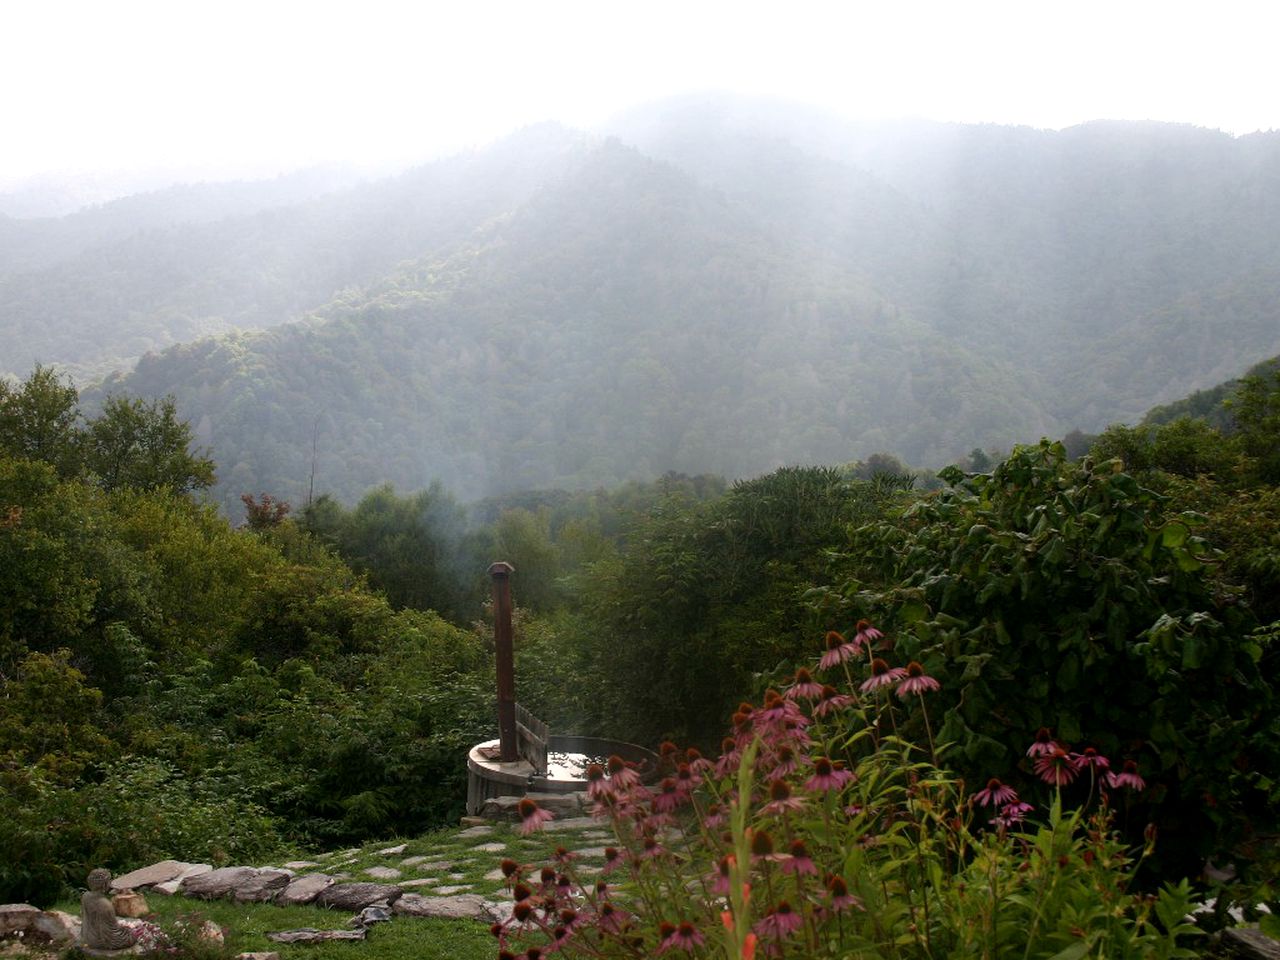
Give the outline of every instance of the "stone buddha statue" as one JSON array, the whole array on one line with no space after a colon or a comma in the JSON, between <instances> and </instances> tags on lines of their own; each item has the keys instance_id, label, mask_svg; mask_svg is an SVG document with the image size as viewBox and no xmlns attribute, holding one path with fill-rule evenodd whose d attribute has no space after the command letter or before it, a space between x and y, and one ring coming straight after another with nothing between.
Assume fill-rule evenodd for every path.
<instances>
[{"instance_id":1,"label":"stone buddha statue","mask_svg":"<svg viewBox=\"0 0 1280 960\"><path fill-rule=\"evenodd\" d=\"M122 950L133 946L134 941L129 929L118 923L112 902L108 894L111 877L109 870L99 868L91 871L87 878L88 889L81 899L81 939L84 947L93 950Z\"/></svg>"}]
</instances>

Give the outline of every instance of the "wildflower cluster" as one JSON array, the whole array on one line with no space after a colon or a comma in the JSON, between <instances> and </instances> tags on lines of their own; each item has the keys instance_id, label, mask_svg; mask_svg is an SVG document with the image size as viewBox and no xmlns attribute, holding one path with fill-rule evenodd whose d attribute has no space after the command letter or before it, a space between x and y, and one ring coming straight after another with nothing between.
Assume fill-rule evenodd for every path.
<instances>
[{"instance_id":1,"label":"wildflower cluster","mask_svg":"<svg viewBox=\"0 0 1280 960\"><path fill-rule=\"evenodd\" d=\"M651 777L617 756L587 769L587 791L595 815L610 824L617 838L598 878L587 879L563 850L544 868L503 860L502 869L514 902L510 921L493 926L501 957L534 960L553 952L586 957L659 956L843 956L882 949L909 956L997 955L1006 938L1033 938L1037 955L1071 946L1064 918L1096 910L1101 927L1083 934L1100 947L1117 943L1117 954L1173 956L1169 932L1150 923L1153 901L1125 893L1132 861L1111 831L1105 790L1090 812L1062 813L1059 790L1046 791L1045 825L1028 828L1033 806L996 778L968 797L961 783L939 768L924 698L941 687L917 662L894 668L883 634L863 621L850 641L832 631L815 669L800 668L784 690L768 689L760 703L741 702L716 760L665 742ZM1136 767L1114 775L1107 760L1089 749L1070 754L1045 733L1028 760L1054 788L1068 769L1072 779L1088 771L1106 787L1139 788ZM525 830L538 829L546 815L529 800L520 807ZM901 734L911 716L918 712L925 734L919 744Z\"/></svg>"}]
</instances>

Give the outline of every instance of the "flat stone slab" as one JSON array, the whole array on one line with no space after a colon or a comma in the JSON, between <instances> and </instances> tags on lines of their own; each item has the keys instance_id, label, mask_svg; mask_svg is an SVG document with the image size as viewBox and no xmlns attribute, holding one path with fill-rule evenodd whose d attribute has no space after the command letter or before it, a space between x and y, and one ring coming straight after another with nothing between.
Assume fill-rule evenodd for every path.
<instances>
[{"instance_id":1,"label":"flat stone slab","mask_svg":"<svg viewBox=\"0 0 1280 960\"><path fill-rule=\"evenodd\" d=\"M257 869L249 867L225 867L184 880L182 887L182 894L202 899L234 898L237 902L263 902L272 900L292 879L288 872L274 869Z\"/></svg>"},{"instance_id":2,"label":"flat stone slab","mask_svg":"<svg viewBox=\"0 0 1280 960\"><path fill-rule=\"evenodd\" d=\"M149 892L159 893L165 895L174 895L181 891L185 883L189 878L206 874L212 872L213 868L210 864L192 864L178 876L171 880L162 883L158 883L149 888Z\"/></svg>"},{"instance_id":3,"label":"flat stone slab","mask_svg":"<svg viewBox=\"0 0 1280 960\"><path fill-rule=\"evenodd\" d=\"M393 906L393 912L399 915L445 919L471 919L489 922L496 918L494 903L479 895L466 893L450 896L431 897L407 892Z\"/></svg>"},{"instance_id":4,"label":"flat stone slab","mask_svg":"<svg viewBox=\"0 0 1280 960\"><path fill-rule=\"evenodd\" d=\"M138 869L112 879L110 886L112 891L121 891L131 889L137 889L176 879L193 864L175 860L164 860Z\"/></svg>"},{"instance_id":5,"label":"flat stone slab","mask_svg":"<svg viewBox=\"0 0 1280 960\"><path fill-rule=\"evenodd\" d=\"M433 892L441 896L448 896L468 891L472 889L471 884L458 884L456 885L447 885L434 888Z\"/></svg>"},{"instance_id":6,"label":"flat stone slab","mask_svg":"<svg viewBox=\"0 0 1280 960\"><path fill-rule=\"evenodd\" d=\"M323 873L313 873L294 878L277 896L275 902L280 905L304 905L313 902L323 891L336 882L335 878Z\"/></svg>"},{"instance_id":7,"label":"flat stone slab","mask_svg":"<svg viewBox=\"0 0 1280 960\"><path fill-rule=\"evenodd\" d=\"M555 832L588 828L595 825L599 822L591 817L571 817L563 819L557 819L549 821L543 826L543 830Z\"/></svg>"},{"instance_id":8,"label":"flat stone slab","mask_svg":"<svg viewBox=\"0 0 1280 960\"><path fill-rule=\"evenodd\" d=\"M238 954L236 960L280 960L278 952L272 951L261 951L259 952L246 952Z\"/></svg>"},{"instance_id":9,"label":"flat stone slab","mask_svg":"<svg viewBox=\"0 0 1280 960\"><path fill-rule=\"evenodd\" d=\"M288 861L282 865L283 868L296 871L306 870L320 865L316 862L307 860Z\"/></svg>"},{"instance_id":10,"label":"flat stone slab","mask_svg":"<svg viewBox=\"0 0 1280 960\"><path fill-rule=\"evenodd\" d=\"M266 933L266 937L274 942L285 943L314 943L330 941L361 941L366 938L367 932L364 928L353 930L319 930L312 928L302 928L297 930Z\"/></svg>"},{"instance_id":11,"label":"flat stone slab","mask_svg":"<svg viewBox=\"0 0 1280 960\"><path fill-rule=\"evenodd\" d=\"M429 878L418 878L400 882L398 885L403 888L408 888L428 886L432 886L439 881L435 878L427 877Z\"/></svg>"},{"instance_id":12,"label":"flat stone slab","mask_svg":"<svg viewBox=\"0 0 1280 960\"><path fill-rule=\"evenodd\" d=\"M459 832L456 836L463 839L467 839L489 835L493 833L494 828L489 825L472 826Z\"/></svg>"},{"instance_id":13,"label":"flat stone slab","mask_svg":"<svg viewBox=\"0 0 1280 960\"><path fill-rule=\"evenodd\" d=\"M363 872L377 880L393 880L401 877L401 871L390 867L376 866L365 869Z\"/></svg>"},{"instance_id":14,"label":"flat stone slab","mask_svg":"<svg viewBox=\"0 0 1280 960\"><path fill-rule=\"evenodd\" d=\"M471 848L473 852L486 853L492 854L502 852L507 849L506 844L499 842L493 842L489 843L481 844Z\"/></svg>"},{"instance_id":15,"label":"flat stone slab","mask_svg":"<svg viewBox=\"0 0 1280 960\"><path fill-rule=\"evenodd\" d=\"M355 883L336 883L323 890L314 901L315 905L335 909L358 911L379 901L397 902L403 892L401 887L374 883L353 882Z\"/></svg>"},{"instance_id":16,"label":"flat stone slab","mask_svg":"<svg viewBox=\"0 0 1280 960\"><path fill-rule=\"evenodd\" d=\"M579 849L574 851L579 857L588 858L605 858L606 847L602 846L596 847L588 847Z\"/></svg>"},{"instance_id":17,"label":"flat stone slab","mask_svg":"<svg viewBox=\"0 0 1280 960\"><path fill-rule=\"evenodd\" d=\"M495 868L484 875L484 879L490 881L502 881L506 879L506 876L501 868Z\"/></svg>"},{"instance_id":18,"label":"flat stone slab","mask_svg":"<svg viewBox=\"0 0 1280 960\"><path fill-rule=\"evenodd\" d=\"M402 866L413 865L419 872L436 872L449 869L454 865L452 861L441 860L425 861L425 858L418 858L417 862L410 864L408 860L402 862Z\"/></svg>"},{"instance_id":19,"label":"flat stone slab","mask_svg":"<svg viewBox=\"0 0 1280 960\"><path fill-rule=\"evenodd\" d=\"M377 851L377 854L381 856L390 856L404 853L407 847L407 843L403 843L398 845L390 847Z\"/></svg>"}]
</instances>

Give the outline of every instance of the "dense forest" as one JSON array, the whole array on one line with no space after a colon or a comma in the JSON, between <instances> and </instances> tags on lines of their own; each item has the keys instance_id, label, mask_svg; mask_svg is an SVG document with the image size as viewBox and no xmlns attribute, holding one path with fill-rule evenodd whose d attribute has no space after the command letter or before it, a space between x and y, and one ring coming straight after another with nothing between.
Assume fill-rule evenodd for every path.
<instances>
[{"instance_id":1,"label":"dense forest","mask_svg":"<svg viewBox=\"0 0 1280 960\"><path fill-rule=\"evenodd\" d=\"M457 816L462 801L463 749L492 731L492 644L484 613L486 561L501 555L516 564L518 696L555 727L656 742L670 736L712 751L736 702L758 698L816 659L824 632L871 618L891 638L883 656L916 661L941 682L937 714L949 766L974 783L992 776L1030 790L1024 747L1042 726L1134 765L1154 787L1124 807L1132 840L1151 822L1165 839L1147 864L1154 878L1197 873L1205 857L1231 857L1241 869L1240 896L1259 896L1271 874L1280 703L1275 696L1280 585L1280 377L1275 360L1191 405L1198 414L1106 429L1078 459L1047 439L975 469L946 468L933 492L886 459L837 467L791 467L729 485L714 477L678 475L610 490L529 492L464 505L439 484L412 494L376 488L351 507L323 496L301 510L271 496L244 496L238 528L192 496L212 482L212 468L170 403L117 397L99 413L82 409L75 388L45 369L0 394L0 899L48 901L91 863L121 867L164 855L221 861L424 829Z\"/></svg>"},{"instance_id":2,"label":"dense forest","mask_svg":"<svg viewBox=\"0 0 1280 960\"><path fill-rule=\"evenodd\" d=\"M1092 123L1062 131L918 123L863 127L745 100L673 101L615 119L605 139L552 126L533 127L488 148L376 182L321 191L322 184L133 198L60 220L0 220L0 316L8 371L23 377L36 362L60 364L81 377L116 367L115 378L85 394L89 407L114 390L156 398L170 394L221 467L213 496L230 513L247 490L303 501L313 484L348 503L382 482L413 490L437 480L468 498L540 487L589 488L677 472L746 477L791 463L842 463L885 450L918 465L939 468L974 447L1003 450L1028 437L1094 431L1233 376L1280 347L1273 306L1280 281L1274 220L1280 206L1280 139L1274 133L1239 137L1170 124ZM241 332L169 347L127 370L130 358L211 333Z\"/></svg>"}]
</instances>

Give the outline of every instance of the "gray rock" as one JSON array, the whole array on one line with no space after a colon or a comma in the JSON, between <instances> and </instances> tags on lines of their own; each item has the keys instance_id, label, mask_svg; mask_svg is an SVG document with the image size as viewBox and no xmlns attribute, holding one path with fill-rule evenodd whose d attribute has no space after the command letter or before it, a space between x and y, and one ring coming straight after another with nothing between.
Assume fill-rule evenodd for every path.
<instances>
[{"instance_id":1,"label":"gray rock","mask_svg":"<svg viewBox=\"0 0 1280 960\"><path fill-rule=\"evenodd\" d=\"M407 849L407 843L403 843L398 845L390 847L377 851L377 854L383 856L389 856L401 854Z\"/></svg>"},{"instance_id":2,"label":"gray rock","mask_svg":"<svg viewBox=\"0 0 1280 960\"><path fill-rule=\"evenodd\" d=\"M494 829L492 825L478 825L470 827L459 832L456 836L461 839L467 839L485 836L492 834Z\"/></svg>"},{"instance_id":3,"label":"gray rock","mask_svg":"<svg viewBox=\"0 0 1280 960\"><path fill-rule=\"evenodd\" d=\"M465 892L471 890L471 884L458 884L454 885L448 885L437 887L432 892L443 897Z\"/></svg>"},{"instance_id":4,"label":"gray rock","mask_svg":"<svg viewBox=\"0 0 1280 960\"><path fill-rule=\"evenodd\" d=\"M424 863L429 858L420 855L406 858L401 861L401 867L409 867Z\"/></svg>"},{"instance_id":5,"label":"gray rock","mask_svg":"<svg viewBox=\"0 0 1280 960\"><path fill-rule=\"evenodd\" d=\"M474 894L465 894L431 897L407 892L393 906L393 912L399 915L447 919L471 919L489 922L495 918L494 904L481 896Z\"/></svg>"},{"instance_id":6,"label":"gray rock","mask_svg":"<svg viewBox=\"0 0 1280 960\"><path fill-rule=\"evenodd\" d=\"M77 940L79 923L69 916L58 911L47 913L32 905L25 904L0 905L0 940L19 939L25 943L48 944L61 947L69 945Z\"/></svg>"},{"instance_id":7,"label":"gray rock","mask_svg":"<svg viewBox=\"0 0 1280 960\"><path fill-rule=\"evenodd\" d=\"M1222 930L1221 941L1230 956L1240 957L1246 960L1280 960L1280 943L1264 934L1256 928L1236 927Z\"/></svg>"},{"instance_id":8,"label":"gray rock","mask_svg":"<svg viewBox=\"0 0 1280 960\"><path fill-rule=\"evenodd\" d=\"M261 951L259 952L245 952L237 955L236 960L280 960L278 952L272 951Z\"/></svg>"},{"instance_id":9,"label":"gray rock","mask_svg":"<svg viewBox=\"0 0 1280 960\"><path fill-rule=\"evenodd\" d=\"M560 794L540 792L529 792L525 795L536 802L540 808L551 811L557 816L577 816L582 812L585 793Z\"/></svg>"},{"instance_id":10,"label":"gray rock","mask_svg":"<svg viewBox=\"0 0 1280 960\"><path fill-rule=\"evenodd\" d=\"M316 862L307 860L296 860L284 863L281 867L296 871L306 870L320 865Z\"/></svg>"},{"instance_id":11,"label":"gray rock","mask_svg":"<svg viewBox=\"0 0 1280 960\"><path fill-rule=\"evenodd\" d=\"M263 902L272 900L290 881L290 874L279 870L260 870L249 867L227 867L189 878L182 883L182 894L202 899L214 899L231 897L240 902Z\"/></svg>"},{"instance_id":12,"label":"gray rock","mask_svg":"<svg viewBox=\"0 0 1280 960\"><path fill-rule=\"evenodd\" d=\"M589 817L571 817L569 818L552 820L546 823L543 828L546 831L566 831L586 828L594 825L598 822L593 818Z\"/></svg>"},{"instance_id":13,"label":"gray rock","mask_svg":"<svg viewBox=\"0 0 1280 960\"><path fill-rule=\"evenodd\" d=\"M401 871L390 867L376 866L365 869L364 873L377 880L395 880L401 876Z\"/></svg>"},{"instance_id":14,"label":"gray rock","mask_svg":"<svg viewBox=\"0 0 1280 960\"><path fill-rule=\"evenodd\" d=\"M421 872L436 872L449 869L454 865L451 861L441 860L436 860L427 862L420 862L413 865Z\"/></svg>"},{"instance_id":15,"label":"gray rock","mask_svg":"<svg viewBox=\"0 0 1280 960\"><path fill-rule=\"evenodd\" d=\"M397 902L403 891L399 887L382 884L354 882L356 883L336 883L323 890L314 901L316 905L334 909L359 911L380 900L385 900L391 903Z\"/></svg>"},{"instance_id":16,"label":"gray rock","mask_svg":"<svg viewBox=\"0 0 1280 960\"><path fill-rule=\"evenodd\" d=\"M493 842L478 845L472 848L472 852L490 854L502 852L506 850L506 844L499 842Z\"/></svg>"},{"instance_id":17,"label":"gray rock","mask_svg":"<svg viewBox=\"0 0 1280 960\"><path fill-rule=\"evenodd\" d=\"M336 882L334 877L322 873L313 873L294 878L277 896L275 902L279 905L304 905L313 902L321 892Z\"/></svg>"},{"instance_id":18,"label":"gray rock","mask_svg":"<svg viewBox=\"0 0 1280 960\"><path fill-rule=\"evenodd\" d=\"M150 892L154 892L166 895L174 895L181 891L185 883L189 878L206 874L212 872L213 868L208 864L193 864L172 880L156 884L150 888Z\"/></svg>"},{"instance_id":19,"label":"gray rock","mask_svg":"<svg viewBox=\"0 0 1280 960\"><path fill-rule=\"evenodd\" d=\"M399 886L403 888L410 888L435 885L438 882L436 878L426 877L428 878L418 878L400 882Z\"/></svg>"},{"instance_id":20,"label":"gray rock","mask_svg":"<svg viewBox=\"0 0 1280 960\"><path fill-rule=\"evenodd\" d=\"M338 940L358 941L366 939L367 931L363 928L352 930L319 930L312 928L302 928L297 930L266 933L266 937L274 942L285 943L314 943Z\"/></svg>"},{"instance_id":21,"label":"gray rock","mask_svg":"<svg viewBox=\"0 0 1280 960\"><path fill-rule=\"evenodd\" d=\"M111 891L135 890L176 879L193 864L175 860L164 860L111 879L110 887Z\"/></svg>"},{"instance_id":22,"label":"gray rock","mask_svg":"<svg viewBox=\"0 0 1280 960\"><path fill-rule=\"evenodd\" d=\"M484 879L490 881L504 881L506 877L501 868L495 868L484 875Z\"/></svg>"},{"instance_id":23,"label":"gray rock","mask_svg":"<svg viewBox=\"0 0 1280 960\"><path fill-rule=\"evenodd\" d=\"M588 847L579 849L575 852L579 857L588 858L605 858L606 847L600 846L598 847Z\"/></svg>"}]
</instances>

